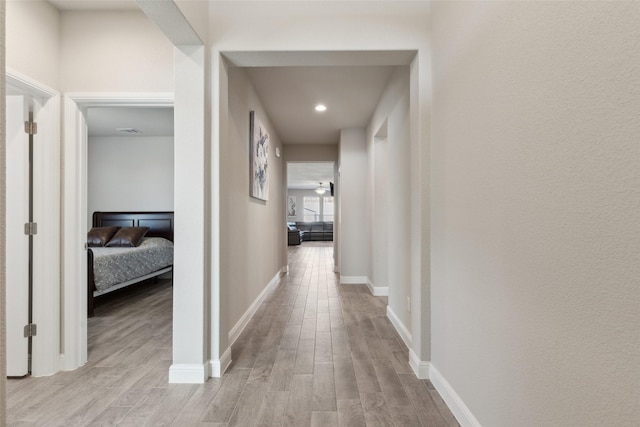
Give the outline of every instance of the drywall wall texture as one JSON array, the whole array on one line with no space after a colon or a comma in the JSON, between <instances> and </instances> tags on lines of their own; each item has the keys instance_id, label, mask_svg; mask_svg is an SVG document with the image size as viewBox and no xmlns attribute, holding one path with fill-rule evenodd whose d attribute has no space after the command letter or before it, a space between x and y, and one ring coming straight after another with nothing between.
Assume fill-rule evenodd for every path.
<instances>
[{"instance_id":1,"label":"drywall wall texture","mask_svg":"<svg viewBox=\"0 0 640 427\"><path fill-rule=\"evenodd\" d=\"M62 91L85 92L173 92L174 86L173 76L174 64L173 46L156 25L152 22L140 11L97 12L85 11L68 11L61 14L61 49L60 86Z\"/></svg>"},{"instance_id":2,"label":"drywall wall texture","mask_svg":"<svg viewBox=\"0 0 640 427\"><path fill-rule=\"evenodd\" d=\"M243 68L229 68L229 108L228 137L223 139L220 149L221 166L220 181L221 200L220 205L220 252L221 314L226 320L227 327L220 331L221 349L225 349L229 332L240 319L265 288L286 264L285 248L286 226L284 169L282 158L275 157L275 147L283 148ZM250 197L249 146L249 112L253 110L268 131L270 139L268 171L269 177L269 197L267 202Z\"/></svg>"},{"instance_id":3,"label":"drywall wall texture","mask_svg":"<svg viewBox=\"0 0 640 427\"><path fill-rule=\"evenodd\" d=\"M424 47L428 41L424 31L429 9L428 2L402 1L387 2L375 1L288 2L276 1L254 1L249 3L233 1L214 1L210 8L210 40L221 50L289 50L293 51L336 50L371 50L399 49L408 50Z\"/></svg>"},{"instance_id":4,"label":"drywall wall texture","mask_svg":"<svg viewBox=\"0 0 640 427\"><path fill-rule=\"evenodd\" d=\"M5 125L5 104L6 100L5 89L5 0L0 0L0 146L5 147L6 130ZM4 314L0 316L0 426L6 426L6 348L5 335L6 319ZM2 307L2 313L5 313L6 277L5 261L6 247L5 222L6 213L4 208L0 210L0 307ZM5 177L6 167L5 149L0 150L0 206L6 207L6 195L5 191L6 185Z\"/></svg>"},{"instance_id":5,"label":"drywall wall texture","mask_svg":"<svg viewBox=\"0 0 640 427\"><path fill-rule=\"evenodd\" d=\"M640 54L640 2L434 2L433 7L433 256L432 260L433 364L483 426L636 426L640 418L640 286L640 226L640 144Z\"/></svg>"},{"instance_id":6,"label":"drywall wall texture","mask_svg":"<svg viewBox=\"0 0 640 427\"><path fill-rule=\"evenodd\" d=\"M369 176L368 181L369 186L368 199L369 226L371 239L369 251L370 264L369 269L369 278L374 287L388 287L388 235L390 230L387 211L388 203L388 144L386 134L374 137L372 145L367 147L368 153Z\"/></svg>"},{"instance_id":7,"label":"drywall wall texture","mask_svg":"<svg viewBox=\"0 0 640 427\"><path fill-rule=\"evenodd\" d=\"M409 127L409 72L407 67L398 67L394 72L379 102L367 131L367 149L371 158L371 152L377 150L377 145L385 144L384 159L369 162L368 168L376 166L381 167L380 163L384 163L386 180L386 203L376 207L382 217L386 218L387 223L377 228L388 230L385 256L384 260L379 257L372 260L373 264L387 264L388 295L388 304L393 316L400 322L406 331L411 332L412 328L410 314L407 308L407 297L411 296L409 275L410 269L410 212L408 208L410 204L410 171L408 167L410 154ZM386 137L383 141L376 137L382 127ZM374 279L374 286L378 282Z\"/></svg>"},{"instance_id":8,"label":"drywall wall texture","mask_svg":"<svg viewBox=\"0 0 640 427\"><path fill-rule=\"evenodd\" d=\"M52 88L59 88L60 20L60 14L52 5L45 1L29 1L11 0L6 3L6 32L11 36L6 39L6 65L16 71Z\"/></svg>"},{"instance_id":9,"label":"drywall wall texture","mask_svg":"<svg viewBox=\"0 0 640 427\"><path fill-rule=\"evenodd\" d=\"M93 211L174 211L174 146L173 137L91 137L88 143L88 226L91 227Z\"/></svg>"},{"instance_id":10,"label":"drywall wall texture","mask_svg":"<svg viewBox=\"0 0 640 427\"><path fill-rule=\"evenodd\" d=\"M388 167L388 230L390 230L388 237L389 289L389 304L408 331L419 330L419 325L412 325L408 305L408 298L412 297L411 288L411 281L409 277L410 267L412 261L410 244L412 235L411 230L410 211L409 207L411 203L410 188L410 170L409 165L411 156L409 134L409 108L408 73L396 72L394 84L400 92L396 103L389 112L388 121L387 155Z\"/></svg>"},{"instance_id":11,"label":"drywall wall texture","mask_svg":"<svg viewBox=\"0 0 640 427\"><path fill-rule=\"evenodd\" d=\"M367 232L368 228L363 218L367 218L367 166L366 137L364 129L341 129L340 136L340 227L341 237L339 241L340 251L340 270L342 278L366 278L369 268L368 253L365 249L369 247L370 237Z\"/></svg>"}]
</instances>

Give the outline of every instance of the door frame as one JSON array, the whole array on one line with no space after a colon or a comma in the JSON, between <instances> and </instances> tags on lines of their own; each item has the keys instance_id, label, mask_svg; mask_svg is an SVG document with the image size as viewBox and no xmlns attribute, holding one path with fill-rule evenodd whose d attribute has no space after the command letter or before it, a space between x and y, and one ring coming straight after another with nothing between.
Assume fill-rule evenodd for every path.
<instances>
[{"instance_id":1,"label":"door frame","mask_svg":"<svg viewBox=\"0 0 640 427\"><path fill-rule=\"evenodd\" d=\"M87 339L87 255L85 246L87 229L87 164L88 134L86 114L89 107L174 107L174 93L69 93L64 96L64 102L63 193L63 218L62 227L64 234L62 250L63 254L63 298L61 302L64 309L62 316L64 357L60 369L73 370L85 364L88 358Z\"/></svg>"},{"instance_id":2,"label":"door frame","mask_svg":"<svg viewBox=\"0 0 640 427\"><path fill-rule=\"evenodd\" d=\"M33 337L32 352L32 376L44 376L53 374L59 370L60 362L60 304L54 303L60 300L60 154L60 92L7 67L6 72L6 86L34 99L34 119L38 124L38 130L35 137L33 173L34 195L34 219L38 226L38 233L34 236L33 281L33 321L37 326L37 335Z\"/></svg>"}]
</instances>

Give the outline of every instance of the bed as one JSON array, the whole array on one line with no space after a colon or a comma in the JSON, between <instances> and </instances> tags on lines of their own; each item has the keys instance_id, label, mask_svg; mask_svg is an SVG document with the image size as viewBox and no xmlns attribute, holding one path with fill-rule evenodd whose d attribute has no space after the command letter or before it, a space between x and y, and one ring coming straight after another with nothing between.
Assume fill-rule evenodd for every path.
<instances>
[{"instance_id":1,"label":"bed","mask_svg":"<svg viewBox=\"0 0 640 427\"><path fill-rule=\"evenodd\" d=\"M117 227L121 228L138 227L144 227L149 228L135 247L88 247L88 316L92 317L94 313L95 297L120 289L163 274L172 271L173 265L173 244L174 212L94 212L92 220L92 228L101 227Z\"/></svg>"}]
</instances>

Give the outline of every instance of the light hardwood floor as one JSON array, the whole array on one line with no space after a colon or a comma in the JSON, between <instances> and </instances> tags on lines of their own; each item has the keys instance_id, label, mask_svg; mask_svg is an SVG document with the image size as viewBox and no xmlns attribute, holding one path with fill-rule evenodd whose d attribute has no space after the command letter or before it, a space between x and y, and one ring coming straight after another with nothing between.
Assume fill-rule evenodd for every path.
<instances>
[{"instance_id":1,"label":"light hardwood floor","mask_svg":"<svg viewBox=\"0 0 640 427\"><path fill-rule=\"evenodd\" d=\"M289 248L289 272L274 292L270 294L232 348L233 364L224 376L199 385L167 384L168 369L171 363L171 284L167 281L141 286L122 297L111 298L96 309L96 317L89 320L89 362L78 370L60 373L50 377L8 380L8 425L83 426L294 426L397 426L450 427L459 425L429 381L416 379L408 364L408 351L386 317L386 298L372 296L364 285L337 285L330 243L308 243Z\"/></svg>"}]
</instances>

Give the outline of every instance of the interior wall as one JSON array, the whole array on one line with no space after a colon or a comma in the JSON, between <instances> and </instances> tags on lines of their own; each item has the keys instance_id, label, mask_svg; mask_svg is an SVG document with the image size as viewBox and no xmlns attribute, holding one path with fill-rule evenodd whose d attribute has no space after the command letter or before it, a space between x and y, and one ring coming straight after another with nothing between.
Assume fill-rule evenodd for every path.
<instances>
[{"instance_id":1,"label":"interior wall","mask_svg":"<svg viewBox=\"0 0 640 427\"><path fill-rule=\"evenodd\" d=\"M92 225L92 213L98 211L174 211L174 144L173 137L168 137L90 137L88 143L88 227Z\"/></svg>"},{"instance_id":2,"label":"interior wall","mask_svg":"<svg viewBox=\"0 0 640 427\"><path fill-rule=\"evenodd\" d=\"M286 162L338 162L338 143L334 144L284 144L283 155Z\"/></svg>"},{"instance_id":3,"label":"interior wall","mask_svg":"<svg viewBox=\"0 0 640 427\"><path fill-rule=\"evenodd\" d=\"M369 221L369 233L371 237L371 242L369 252L370 262L369 279L374 288L388 288L388 236L389 232L387 211L388 203L388 157L386 127L386 122L373 139L373 146L368 149L369 179L368 201Z\"/></svg>"},{"instance_id":4,"label":"interior wall","mask_svg":"<svg viewBox=\"0 0 640 427\"><path fill-rule=\"evenodd\" d=\"M207 171L210 159L206 141L208 133L207 105L206 48L200 45L175 47L175 71L174 138L177 142L174 146L174 208L175 216L174 227L173 314L173 363L169 370L169 382L204 382L211 373L210 336L208 325L211 316L209 299L209 268L211 237L209 221L209 175Z\"/></svg>"},{"instance_id":5,"label":"interior wall","mask_svg":"<svg viewBox=\"0 0 640 427\"><path fill-rule=\"evenodd\" d=\"M6 5L6 31L8 35L6 39L6 65L12 69L40 83L53 88L59 88L60 40L61 25L60 14L52 5L45 1L8 1Z\"/></svg>"},{"instance_id":6,"label":"interior wall","mask_svg":"<svg viewBox=\"0 0 640 427\"><path fill-rule=\"evenodd\" d=\"M335 50L349 51L385 49L415 49L424 47L428 41L425 31L429 16L429 4L425 2L402 1L394 2L365 1L351 2L290 2L268 1L252 2L249 9L246 4L233 1L214 1L210 9L210 39L219 50L255 51L282 50L296 51Z\"/></svg>"},{"instance_id":7,"label":"interior wall","mask_svg":"<svg viewBox=\"0 0 640 427\"><path fill-rule=\"evenodd\" d=\"M240 68L229 68L229 101L228 134L220 146L220 158L225 160L220 164L220 223L224 225L220 230L220 283L230 289L221 295L221 308L227 327L220 332L221 350L228 347L228 334L267 286L287 264L284 249L286 245L286 226L284 164L282 157L275 157L275 147L282 149L280 141L247 76L246 71ZM269 157L269 196L267 202L250 197L249 148L249 112L253 110L270 134Z\"/></svg>"},{"instance_id":8,"label":"interior wall","mask_svg":"<svg viewBox=\"0 0 640 427\"><path fill-rule=\"evenodd\" d=\"M369 264L368 253L367 249L370 243L367 224L363 219L367 217L367 164L366 137L364 129L343 129L340 134L340 230L341 236L339 242L341 258L340 265L341 281L355 283L366 283Z\"/></svg>"},{"instance_id":9,"label":"interior wall","mask_svg":"<svg viewBox=\"0 0 640 427\"><path fill-rule=\"evenodd\" d=\"M181 12L188 22L192 29L197 35L203 43L206 43L208 37L209 23L208 21L209 1L177 0L173 0ZM155 0L146 0L150 2Z\"/></svg>"},{"instance_id":10,"label":"interior wall","mask_svg":"<svg viewBox=\"0 0 640 427\"><path fill-rule=\"evenodd\" d=\"M5 86L6 77L5 68L5 21L5 8L6 4L4 0L0 0L0 146L5 147L6 132L5 103L6 105ZM0 315L0 425L6 425L6 343L5 339L6 319L6 315ZM6 229L5 224L6 213L4 209L0 209L0 307L6 307L6 265L5 261L6 257ZM0 150L0 205L6 206L6 187L5 183L6 161L6 157L5 150Z\"/></svg>"},{"instance_id":11,"label":"interior wall","mask_svg":"<svg viewBox=\"0 0 640 427\"><path fill-rule=\"evenodd\" d=\"M640 330L638 322L640 262L640 175L637 168L640 163L640 57L637 53L640 36L640 2L434 2L433 7L433 278L433 365L483 426L635 426L640 418Z\"/></svg>"},{"instance_id":12,"label":"interior wall","mask_svg":"<svg viewBox=\"0 0 640 427\"><path fill-rule=\"evenodd\" d=\"M60 86L62 91L85 92L163 92L172 93L174 89L174 58L173 45L154 23L140 11L66 11L61 14L61 46Z\"/></svg>"},{"instance_id":13,"label":"interior wall","mask_svg":"<svg viewBox=\"0 0 640 427\"><path fill-rule=\"evenodd\" d=\"M314 190L294 189L287 189L287 196L296 196L296 216L286 216L288 222L304 221L304 212L305 206L304 201L304 197L320 197L320 208L319 213L324 216L324 207L323 202L324 198L328 197L332 197L329 191L322 195L318 195ZM335 215L334 212L330 212L330 213ZM328 188L328 183L325 184ZM288 204L288 198L287 201Z\"/></svg>"},{"instance_id":14,"label":"interior wall","mask_svg":"<svg viewBox=\"0 0 640 427\"><path fill-rule=\"evenodd\" d=\"M398 67L393 74L375 111L367 130L367 148L370 157L374 157L374 161L369 163L369 168L377 168L373 173L377 178L374 183L386 189L385 204L376 202L375 206L379 216L378 221L385 221L384 225L379 223L377 229L390 230L386 236L386 250L375 254L373 264L385 264L388 290L388 313L397 328L410 347L410 335L413 328L407 301L411 294L411 288L409 279L411 255L410 240L411 235L410 218L410 172L408 167L410 152L409 127L409 71L407 67ZM387 137L383 139L376 138L382 126ZM373 286L379 282L374 275ZM379 182L384 176L385 182Z\"/></svg>"}]
</instances>

